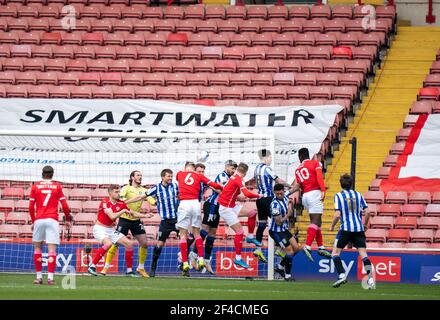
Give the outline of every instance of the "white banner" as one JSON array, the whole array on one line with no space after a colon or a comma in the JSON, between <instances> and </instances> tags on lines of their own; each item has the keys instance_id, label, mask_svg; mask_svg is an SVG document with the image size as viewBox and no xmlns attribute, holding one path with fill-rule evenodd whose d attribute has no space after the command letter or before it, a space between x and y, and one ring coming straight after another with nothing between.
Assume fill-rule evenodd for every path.
<instances>
[{"instance_id":1,"label":"white banner","mask_svg":"<svg viewBox=\"0 0 440 320\"><path fill-rule=\"evenodd\" d=\"M206 140L183 139L167 140L163 139L69 138L0 137L0 168L1 180L39 180L42 166L50 164L56 169L55 180L76 183L125 183L130 171L141 170L144 174L144 183L153 183L159 180L160 171L166 167L179 171L186 160L196 160L198 153L204 150L209 151L210 155L206 163L206 174L213 178L222 168L224 161L230 158L237 161L245 161L250 164L249 179L253 174L253 167L259 162L257 152L261 147L271 148L267 141L248 139L246 133L275 135L275 170L278 175L292 182L294 170L298 164L296 152L300 147L308 147L312 155L317 153L335 119L336 114L342 110L340 105L317 106L267 107L211 107L150 100L26 99L0 99L0 130L66 131L71 132L193 133L243 134L246 139L238 143L231 143Z\"/></svg>"}]
</instances>

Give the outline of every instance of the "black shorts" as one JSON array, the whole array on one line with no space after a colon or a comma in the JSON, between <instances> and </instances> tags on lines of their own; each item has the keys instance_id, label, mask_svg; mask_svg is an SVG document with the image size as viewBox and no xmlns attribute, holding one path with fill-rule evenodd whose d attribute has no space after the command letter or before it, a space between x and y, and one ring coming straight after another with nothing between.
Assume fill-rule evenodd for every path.
<instances>
[{"instance_id":1,"label":"black shorts","mask_svg":"<svg viewBox=\"0 0 440 320\"><path fill-rule=\"evenodd\" d=\"M288 230L281 232L275 232L270 230L269 233L269 234L276 244L281 247L284 248L288 247L290 244L290 239L294 236Z\"/></svg>"},{"instance_id":2,"label":"black shorts","mask_svg":"<svg viewBox=\"0 0 440 320\"><path fill-rule=\"evenodd\" d=\"M209 227L213 228L217 228L219 224L220 219L219 212L219 205L211 204L210 202L206 201L205 202L203 206L203 217L202 224L208 225ZM212 214L213 215L213 219L209 220L209 216Z\"/></svg>"},{"instance_id":3,"label":"black shorts","mask_svg":"<svg viewBox=\"0 0 440 320\"><path fill-rule=\"evenodd\" d=\"M339 238L336 245L337 248L342 249L346 247L348 243L352 243L354 247L359 248L366 248L366 239L365 234L362 230L362 232L353 232L345 231L341 230L340 233Z\"/></svg>"},{"instance_id":4,"label":"black shorts","mask_svg":"<svg viewBox=\"0 0 440 320\"><path fill-rule=\"evenodd\" d=\"M273 199L273 197L263 197L263 198L256 200L256 204L258 215L258 219L259 221L263 220L263 221L268 219L270 217L271 213L271 203Z\"/></svg>"},{"instance_id":5,"label":"black shorts","mask_svg":"<svg viewBox=\"0 0 440 320\"><path fill-rule=\"evenodd\" d=\"M144 234L146 234L143 223L139 220L130 220L123 218L119 218L119 221L117 226L116 229L118 231L126 236L127 236L129 231L130 231L133 236Z\"/></svg>"},{"instance_id":6,"label":"black shorts","mask_svg":"<svg viewBox=\"0 0 440 320\"><path fill-rule=\"evenodd\" d=\"M164 242L166 241L169 236L171 232L176 231L174 232L179 233L179 231L176 227L175 225L177 222L177 218L173 218L175 219L167 219L161 220L161 221L157 235L157 240Z\"/></svg>"}]
</instances>

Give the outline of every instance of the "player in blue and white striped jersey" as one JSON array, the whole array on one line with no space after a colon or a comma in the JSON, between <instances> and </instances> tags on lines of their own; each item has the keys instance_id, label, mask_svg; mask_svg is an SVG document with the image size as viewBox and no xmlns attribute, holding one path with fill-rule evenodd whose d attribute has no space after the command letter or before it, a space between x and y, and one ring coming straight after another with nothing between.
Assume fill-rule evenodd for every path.
<instances>
[{"instance_id":1,"label":"player in blue and white striped jersey","mask_svg":"<svg viewBox=\"0 0 440 320\"><path fill-rule=\"evenodd\" d=\"M255 244L258 248L254 251L254 255L264 262L268 262L261 250L263 235L267 225L267 221L270 214L270 205L274 195L273 187L275 183L283 184L284 186L288 186L288 184L276 175L270 165L272 162L272 156L270 151L266 149L262 149L258 153L261 163L256 166L254 173L254 177L259 194L263 194L263 197L257 200L256 203L258 215L258 225L255 239L253 236L253 230L249 229L249 233L246 238L246 242Z\"/></svg>"},{"instance_id":2,"label":"player in blue and white striped jersey","mask_svg":"<svg viewBox=\"0 0 440 320\"><path fill-rule=\"evenodd\" d=\"M289 219L293 213L289 207L289 200L288 196L292 193L296 191L294 187L290 187L289 191L285 192L285 186L282 184L276 184L274 187L274 197L270 205L271 215L272 217L269 229L269 235L275 242L279 246L284 249L286 254L282 260L281 264L276 266L275 270L283 276L286 281L294 281L294 279L291 275L292 260L296 252L300 251L301 247L293 236L289 230Z\"/></svg>"},{"instance_id":3,"label":"player in blue and white striped jersey","mask_svg":"<svg viewBox=\"0 0 440 320\"><path fill-rule=\"evenodd\" d=\"M154 204L154 198L157 206L158 213L161 217L161 222L159 228L157 242L153 252L153 258L150 271L150 277L154 277L156 272L157 263L164 245L171 232L175 231L177 234L179 231L175 225L177 221L177 211L179 203L179 192L178 185L172 182L173 176L173 171L169 169L164 169L161 173L161 177L162 181L151 188L142 195L131 200L133 202L147 199L150 204Z\"/></svg>"},{"instance_id":4,"label":"player in blue and white striped jersey","mask_svg":"<svg viewBox=\"0 0 440 320\"><path fill-rule=\"evenodd\" d=\"M348 174L343 174L340 179L340 183L343 190L335 195L334 199L335 207L335 212L331 226L329 231L333 231L336 224L340 219L340 230L338 234L338 238L332 253L332 258L338 274L338 279L333 285L335 288L347 282L347 277L341 261L340 254L347 244L350 242L357 248L363 262L364 268L368 276L367 285L367 289L375 289L371 263L367 255L365 231L367 227L370 214L369 210L365 214L365 223L362 222L362 214L368 207L362 194L352 189L353 183L353 178Z\"/></svg>"}]
</instances>

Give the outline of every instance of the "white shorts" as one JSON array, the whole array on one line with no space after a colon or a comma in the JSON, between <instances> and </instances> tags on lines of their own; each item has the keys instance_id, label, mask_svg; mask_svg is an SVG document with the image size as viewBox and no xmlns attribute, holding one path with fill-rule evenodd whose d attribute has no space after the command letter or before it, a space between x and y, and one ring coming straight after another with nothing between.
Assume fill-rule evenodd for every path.
<instances>
[{"instance_id":1,"label":"white shorts","mask_svg":"<svg viewBox=\"0 0 440 320\"><path fill-rule=\"evenodd\" d=\"M123 234L111 227L105 227L101 225L95 225L93 228L93 237L101 243L103 242L104 238L108 238L114 244L116 244L118 240L119 240L124 237L124 234Z\"/></svg>"},{"instance_id":2,"label":"white shorts","mask_svg":"<svg viewBox=\"0 0 440 320\"><path fill-rule=\"evenodd\" d=\"M51 218L47 218L45 219L39 219L35 220L33 227L33 239L32 237L33 242L40 242L44 241L48 244L53 244L60 245L60 230L58 221Z\"/></svg>"},{"instance_id":3,"label":"white shorts","mask_svg":"<svg viewBox=\"0 0 440 320\"><path fill-rule=\"evenodd\" d=\"M197 228L201 228L202 221L201 208L200 202L196 199L194 200L182 200L180 201L177 213L177 220L176 227L185 229L189 230L190 226Z\"/></svg>"},{"instance_id":4,"label":"white shorts","mask_svg":"<svg viewBox=\"0 0 440 320\"><path fill-rule=\"evenodd\" d=\"M240 222L238 216L243 206L237 204L235 207L231 208L222 206L221 204L219 207L219 214L222 219L226 222L228 226L231 226Z\"/></svg>"},{"instance_id":5,"label":"white shorts","mask_svg":"<svg viewBox=\"0 0 440 320\"><path fill-rule=\"evenodd\" d=\"M303 194L302 199L302 201L303 205L309 214L322 214L323 212L323 203L321 200L321 191L319 190L314 190Z\"/></svg>"}]
</instances>

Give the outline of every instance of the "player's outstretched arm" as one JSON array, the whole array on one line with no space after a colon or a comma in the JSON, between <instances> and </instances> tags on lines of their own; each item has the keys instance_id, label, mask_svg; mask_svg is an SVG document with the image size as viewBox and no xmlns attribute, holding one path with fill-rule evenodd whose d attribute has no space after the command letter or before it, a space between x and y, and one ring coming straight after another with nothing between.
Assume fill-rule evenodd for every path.
<instances>
[{"instance_id":1,"label":"player's outstretched arm","mask_svg":"<svg viewBox=\"0 0 440 320\"><path fill-rule=\"evenodd\" d=\"M263 197L263 195L254 193L250 191L245 187L242 187L240 190L243 194L245 196L248 198L253 198L258 199Z\"/></svg>"},{"instance_id":2,"label":"player's outstretched arm","mask_svg":"<svg viewBox=\"0 0 440 320\"><path fill-rule=\"evenodd\" d=\"M126 205L127 204L130 204L136 202L145 200L147 198L146 194L142 194L144 195L140 195L134 198L124 201Z\"/></svg>"},{"instance_id":3,"label":"player's outstretched arm","mask_svg":"<svg viewBox=\"0 0 440 320\"><path fill-rule=\"evenodd\" d=\"M338 210L336 210L334 214L332 222L330 227L330 231L333 231L336 225L340 218L340 211Z\"/></svg>"},{"instance_id":4,"label":"player's outstretched arm","mask_svg":"<svg viewBox=\"0 0 440 320\"><path fill-rule=\"evenodd\" d=\"M131 216L135 218L149 218L153 217L153 214L149 213L145 214L131 210L129 211Z\"/></svg>"},{"instance_id":5,"label":"player's outstretched arm","mask_svg":"<svg viewBox=\"0 0 440 320\"><path fill-rule=\"evenodd\" d=\"M212 188L220 190L223 190L223 186L221 184L213 182L214 181L209 180L206 176L199 174L201 181Z\"/></svg>"},{"instance_id":6,"label":"player's outstretched arm","mask_svg":"<svg viewBox=\"0 0 440 320\"><path fill-rule=\"evenodd\" d=\"M123 214L125 213L129 214L130 212L129 210L125 209L123 209L117 212L114 212L110 209L105 209L104 212L105 213L109 216L110 219L115 220Z\"/></svg>"}]
</instances>

